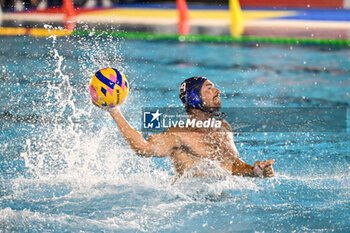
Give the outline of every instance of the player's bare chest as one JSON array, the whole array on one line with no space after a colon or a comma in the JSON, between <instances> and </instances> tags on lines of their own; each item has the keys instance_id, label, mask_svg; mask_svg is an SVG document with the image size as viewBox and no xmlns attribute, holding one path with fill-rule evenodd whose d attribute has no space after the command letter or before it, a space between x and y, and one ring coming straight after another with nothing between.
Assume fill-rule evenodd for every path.
<instances>
[{"instance_id":1,"label":"player's bare chest","mask_svg":"<svg viewBox=\"0 0 350 233\"><path fill-rule=\"evenodd\" d=\"M225 156L226 153L229 153L232 147L230 147L231 139L229 134L225 132L213 132L209 133L194 133L190 134L183 138L183 139L192 153L200 157L217 158Z\"/></svg>"}]
</instances>

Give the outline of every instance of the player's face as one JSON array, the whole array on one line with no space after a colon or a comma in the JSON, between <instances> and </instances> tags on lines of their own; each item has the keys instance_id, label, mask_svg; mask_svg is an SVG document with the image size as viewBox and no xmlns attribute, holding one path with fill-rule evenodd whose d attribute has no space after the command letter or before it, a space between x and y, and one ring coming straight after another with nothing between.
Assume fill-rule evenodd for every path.
<instances>
[{"instance_id":1,"label":"player's face","mask_svg":"<svg viewBox=\"0 0 350 233\"><path fill-rule=\"evenodd\" d=\"M203 83L203 85L201 91L203 107L208 108L213 108L213 110L217 110L221 108L221 104L220 95L221 91L215 87L213 83L211 81L207 80Z\"/></svg>"}]
</instances>

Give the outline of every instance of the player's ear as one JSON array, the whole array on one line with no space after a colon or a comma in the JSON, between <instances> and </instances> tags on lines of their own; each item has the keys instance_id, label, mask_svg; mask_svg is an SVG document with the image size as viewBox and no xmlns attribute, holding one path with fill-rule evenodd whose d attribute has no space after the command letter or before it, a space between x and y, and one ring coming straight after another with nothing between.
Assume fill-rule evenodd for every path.
<instances>
[{"instance_id":1,"label":"player's ear","mask_svg":"<svg viewBox=\"0 0 350 233\"><path fill-rule=\"evenodd\" d=\"M196 92L192 90L191 90L187 92L186 97L186 101L189 106L193 108L198 108L201 103L201 99L200 98Z\"/></svg>"}]
</instances>

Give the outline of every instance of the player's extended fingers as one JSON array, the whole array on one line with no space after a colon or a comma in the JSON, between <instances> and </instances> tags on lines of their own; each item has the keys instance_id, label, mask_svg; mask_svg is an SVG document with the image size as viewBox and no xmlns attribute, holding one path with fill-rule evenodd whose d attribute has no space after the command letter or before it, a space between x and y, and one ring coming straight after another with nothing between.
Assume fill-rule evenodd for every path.
<instances>
[{"instance_id":1,"label":"player's extended fingers","mask_svg":"<svg viewBox=\"0 0 350 233\"><path fill-rule=\"evenodd\" d=\"M268 176L269 177L273 177L274 175L274 171L273 170L271 171L267 174Z\"/></svg>"},{"instance_id":2,"label":"player's extended fingers","mask_svg":"<svg viewBox=\"0 0 350 233\"><path fill-rule=\"evenodd\" d=\"M268 159L270 160L266 160L265 163L267 165L271 165L276 161L273 159Z\"/></svg>"},{"instance_id":3,"label":"player's extended fingers","mask_svg":"<svg viewBox=\"0 0 350 233\"><path fill-rule=\"evenodd\" d=\"M268 169L272 168L272 163L267 163L267 161L264 161L262 165L261 163L262 166L260 167L263 167L265 170Z\"/></svg>"},{"instance_id":4,"label":"player's extended fingers","mask_svg":"<svg viewBox=\"0 0 350 233\"><path fill-rule=\"evenodd\" d=\"M271 165L264 168L264 175L267 176L268 176L274 173L272 166Z\"/></svg>"},{"instance_id":5,"label":"player's extended fingers","mask_svg":"<svg viewBox=\"0 0 350 233\"><path fill-rule=\"evenodd\" d=\"M266 174L273 174L274 172L273 168L271 167L270 167L266 169L265 167L264 172Z\"/></svg>"}]
</instances>

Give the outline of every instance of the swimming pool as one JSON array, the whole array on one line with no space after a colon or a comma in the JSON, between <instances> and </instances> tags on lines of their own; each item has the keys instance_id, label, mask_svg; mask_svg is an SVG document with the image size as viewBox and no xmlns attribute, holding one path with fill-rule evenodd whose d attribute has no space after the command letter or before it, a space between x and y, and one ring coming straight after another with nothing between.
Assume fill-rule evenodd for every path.
<instances>
[{"instance_id":1,"label":"swimming pool","mask_svg":"<svg viewBox=\"0 0 350 233\"><path fill-rule=\"evenodd\" d=\"M228 107L256 106L289 107L349 106L350 92L350 50L340 48L247 45L197 43L153 42L96 37L43 38L23 37L0 37L1 82L0 143L0 231L46 231L61 232L65 231L168 232L253 232L288 232L292 231L303 232L346 232L350 231L350 146L349 123L347 132L329 133L241 133L235 136L236 144L242 159L251 164L255 161L274 158L276 176L271 179L259 179L226 176L216 179L183 179L171 186L173 173L170 159L150 159L137 157L129 148L121 136L110 116L90 103L87 84L95 71L103 67L122 67L128 78L131 88L127 102L122 105L123 112L134 127L141 129L141 107L154 107L181 106L178 97L178 87L183 79L195 75L202 75L211 79L223 92L223 106Z\"/></svg>"}]
</instances>

